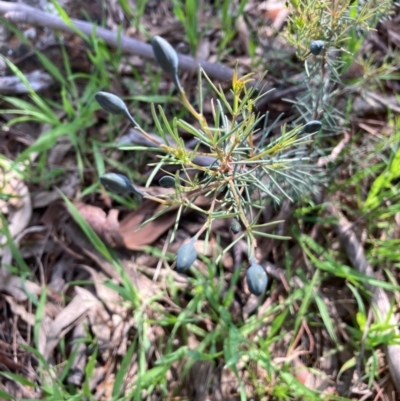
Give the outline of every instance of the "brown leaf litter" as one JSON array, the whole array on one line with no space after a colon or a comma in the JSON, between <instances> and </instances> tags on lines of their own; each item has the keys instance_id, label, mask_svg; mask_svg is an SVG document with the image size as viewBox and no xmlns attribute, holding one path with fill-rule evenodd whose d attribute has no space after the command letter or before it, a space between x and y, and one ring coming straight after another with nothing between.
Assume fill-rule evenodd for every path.
<instances>
[{"instance_id":1,"label":"brown leaf litter","mask_svg":"<svg viewBox=\"0 0 400 401\"><path fill-rule=\"evenodd\" d=\"M55 188L30 188L19 176L2 182L3 194L13 195L8 201L0 200L0 209L6 216L12 237L32 273L31 281L10 273L6 266L15 263L10 247L4 247L1 252L0 289L0 309L4 312L0 321L0 367L28 378L32 381L38 380L36 358L18 344L32 345L32 329L35 324L35 310L30 297L39 297L47 285L48 296L39 330L39 349L56 370L65 363L57 349L60 340L64 338L68 353L76 350L77 354L67 379L69 383L79 387L84 381L86 364L93 349L83 341L89 331L99 347L89 388L95 399L107 400L112 398L112 391L121 360L137 333L137 323L131 310L118 292L111 289L121 284L122 280L114 265L99 254L68 214ZM154 323L145 327L145 336L150 344L144 364L146 369L151 368L165 349L170 329L156 325L162 311L178 315L189 301L185 290L191 280L171 270L165 255L168 251L172 252L202 224L193 213L181 217L186 226L179 229L174 244L169 246L167 233L175 223L177 208L173 208L140 229L144 221L160 211L163 207L147 199L133 212L95 195L74 202L82 216L105 243L115 248L123 270L132 282L142 301L143 318ZM270 352L277 366L289 365L297 378L309 388L321 390L328 397L333 392L341 394L351 393L355 399L395 400L394 388L400 381L397 368L400 364L397 346L390 346L378 355L380 373L385 372L387 358L392 381L386 376L373 389L357 386L356 369L349 369L339 375L339 370L353 355L353 347L332 354L332 340L317 317L313 328L304 321L297 333L293 333L293 316L289 316L283 328L287 334L271 345ZM257 378L259 386L269 394L277 383L260 367L241 360L238 364L239 378L218 359L215 364L205 361L196 361L190 368L184 381L180 375L187 359L175 363L165 376L169 394L143 394L153 400L187 398L198 401L239 400L239 379L254 400L258 399L251 384ZM283 252L293 257L293 271L299 267L308 278L315 272L297 245L288 242L288 249L282 249L275 240L261 239L258 257L276 262L267 266L269 276L278 282L271 294L262 304L248 293L244 279L240 278L238 296L231 311L233 322L242 322L254 313L264 320L257 333L250 334L249 340L269 337L273 316L263 316L270 305L283 306L289 294L306 284L296 276L286 282L286 271L281 269ZM280 0L269 0L265 2L248 2L245 18L238 20L238 36L232 41L235 54L224 56L224 64L232 66L238 61L242 71L248 71L251 65L248 55L250 35L258 32L269 46L283 46L275 35L285 22L287 11ZM353 298L341 281L334 281L317 289L335 323L335 334L347 343L345 324L357 312ZM171 12L168 2L149 1L142 21L148 32L165 36L184 52L189 50L179 24ZM76 199L81 184L70 141L63 137L49 152L47 166L50 170L62 166L69 171L55 184L71 199ZM365 119L365 112L382 115L389 109L398 113L398 104L393 96L373 93L358 100L359 115L351 122L373 135L382 128ZM213 8L206 1L199 17L199 29L206 32L200 41L196 56L215 61L222 31L220 21L211 21ZM331 212L339 217L336 229L344 243L355 268L368 271L362 247L337 209ZM234 257L228 255L223 261L225 289L234 270L240 266L246 256L246 245L241 241L234 249ZM40 391L10 380L0 382L0 387L20 398L41 398ZM108 27L130 22L116 2L106 2ZM374 292L373 305L377 305L376 319L386 320L390 304L385 292L371 288ZM67 36L64 43L76 66L84 53L88 69L86 51L82 42ZM348 146L353 132L344 132L342 141L334 148L330 156L319 160L321 166L336 160ZM392 44L398 44L399 22L395 19L379 27L379 34L385 33ZM129 365L124 387L125 395L138 376L138 359L135 353ZM174 349L187 344L191 351L199 347L200 339L189 331L187 337L176 335ZM206 249L202 240L197 241L198 251L212 258L221 250L213 236ZM277 218L286 220L278 228L285 235L292 222L293 208L282 208ZM225 222L212 228L224 240L232 240ZM163 255L159 258L140 251L147 245L163 248ZM213 332L218 322L205 318L198 325L207 332ZM314 239L319 239L322 227L316 223L312 229L300 227ZM173 280L178 290L178 302L170 295L169 280ZM87 12L102 12L99 1L93 0ZM27 53L18 64L22 69L34 59ZM147 300L157 296L157 308L147 308ZM272 210L264 210L265 221L270 221L275 215ZM128 34L143 40L143 35L132 28ZM90 280L92 284L70 285L75 280ZM84 171L85 182L94 178L94 172ZM291 305L294 316L299 309L299 301ZM383 41L371 36L384 53ZM191 73L184 73L183 81L191 83ZM208 199L198 198L199 206L207 206ZM127 63L123 74L131 74L131 64ZM331 234L327 233L333 247L338 246ZM142 58L133 64L144 69ZM30 136L24 141L30 145L36 137ZM230 67L218 71L230 75ZM162 82L160 88L167 89L170 83ZM202 270L205 264L199 260L198 265ZM47 55L53 54L50 46ZM204 314L209 306L204 304Z\"/></svg>"},{"instance_id":2,"label":"brown leaf litter","mask_svg":"<svg viewBox=\"0 0 400 401\"><path fill-rule=\"evenodd\" d=\"M0 184L1 192L4 198L0 200L0 212L8 217L7 226L8 231L11 238L15 238L19 234L28 226L32 215L32 206L28 187L17 173L10 171L6 171L4 167L0 167ZM1 234L0 237L0 245L4 245L6 241L5 235ZM0 221L0 229L3 225Z\"/></svg>"}]
</instances>

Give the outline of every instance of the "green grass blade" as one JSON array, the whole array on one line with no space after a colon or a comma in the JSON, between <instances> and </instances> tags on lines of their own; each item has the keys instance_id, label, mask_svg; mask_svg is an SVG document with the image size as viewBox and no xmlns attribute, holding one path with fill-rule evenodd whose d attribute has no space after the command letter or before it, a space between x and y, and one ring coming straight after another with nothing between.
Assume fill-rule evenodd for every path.
<instances>
[{"instance_id":1,"label":"green grass blade","mask_svg":"<svg viewBox=\"0 0 400 401\"><path fill-rule=\"evenodd\" d=\"M47 287L44 287L39 299L39 303L38 303L35 317L34 336L34 343L37 349L39 349L40 339L40 333L42 325L42 322L45 315L45 306L47 298Z\"/></svg>"},{"instance_id":2,"label":"green grass blade","mask_svg":"<svg viewBox=\"0 0 400 401\"><path fill-rule=\"evenodd\" d=\"M106 246L79 212L73 203L60 191L58 191L60 195L66 204L68 209L72 216L84 233L85 235L100 254L109 261L112 261L112 257L109 251Z\"/></svg>"},{"instance_id":3,"label":"green grass blade","mask_svg":"<svg viewBox=\"0 0 400 401\"><path fill-rule=\"evenodd\" d=\"M122 360L115 379L112 394L113 397L116 397L122 393L126 384L124 381L126 375L127 375L136 347L136 341L132 341L127 351Z\"/></svg>"}]
</instances>

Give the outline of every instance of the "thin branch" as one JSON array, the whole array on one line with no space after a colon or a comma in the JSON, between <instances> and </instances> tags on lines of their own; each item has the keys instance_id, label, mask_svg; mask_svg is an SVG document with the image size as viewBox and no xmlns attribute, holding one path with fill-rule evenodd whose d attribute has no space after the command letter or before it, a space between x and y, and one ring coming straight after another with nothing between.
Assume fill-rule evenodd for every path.
<instances>
[{"instance_id":1,"label":"thin branch","mask_svg":"<svg viewBox=\"0 0 400 401\"><path fill-rule=\"evenodd\" d=\"M24 94L29 93L29 89L23 84L17 76L2 76L0 79L0 94L5 95L9 95ZM25 74L26 78L35 92L39 92L45 90L55 82L54 78L50 75L41 71L37 70L30 73Z\"/></svg>"},{"instance_id":2,"label":"thin branch","mask_svg":"<svg viewBox=\"0 0 400 401\"><path fill-rule=\"evenodd\" d=\"M332 162L336 161L349 142L351 138L349 133L348 132L344 132L344 136L340 142L334 147L330 155L329 155L319 158L317 165L318 167L322 167L327 165Z\"/></svg>"}]
</instances>

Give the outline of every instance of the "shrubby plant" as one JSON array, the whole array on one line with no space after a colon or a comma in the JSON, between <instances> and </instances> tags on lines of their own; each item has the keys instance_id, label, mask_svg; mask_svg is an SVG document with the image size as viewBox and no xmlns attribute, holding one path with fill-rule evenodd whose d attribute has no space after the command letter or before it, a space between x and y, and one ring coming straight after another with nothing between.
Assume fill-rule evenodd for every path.
<instances>
[{"instance_id":1,"label":"shrubby plant","mask_svg":"<svg viewBox=\"0 0 400 401\"><path fill-rule=\"evenodd\" d=\"M359 93L360 87L356 85L342 85L342 78L355 61L360 62L357 52L364 41L367 33L374 28L377 22L383 17L389 16L392 0L290 0L289 5L290 14L284 36L288 43L296 49L298 57L304 60L305 72L301 78L301 83L305 85L305 89L299 97L293 103L299 113L299 118L295 120L295 124L315 119L324 126L324 138L328 135L340 135L348 126L348 118L345 99L355 92ZM327 150L328 142L322 143L317 139L315 150L316 155L322 149ZM362 90L368 90L368 84L364 76L361 77ZM382 75L387 74L388 69L384 69Z\"/></svg>"},{"instance_id":2,"label":"shrubby plant","mask_svg":"<svg viewBox=\"0 0 400 401\"><path fill-rule=\"evenodd\" d=\"M284 32L285 38L297 51L299 57L305 59L310 52L314 55L322 55L323 50L328 51L332 49L340 50L347 54L352 56L361 44L366 33L373 28L382 17L388 14L393 2L389 0L336 0L332 2L332 0L290 0L288 5L290 12L287 27Z\"/></svg>"},{"instance_id":3,"label":"shrubby plant","mask_svg":"<svg viewBox=\"0 0 400 401\"><path fill-rule=\"evenodd\" d=\"M200 110L196 110L190 102L179 80L177 54L170 44L160 37L154 37L152 44L157 61L163 70L170 75L178 90L181 101L193 118L194 123L175 118L168 122L162 107L152 108L153 117L160 136L159 142L141 129L127 110L125 103L114 95L99 91L95 98L106 111L127 115L137 130L158 146L160 161L155 167L149 181L149 186L156 173L166 165L175 165L180 169L174 177L167 175L158 180L160 185L172 191L155 197L144 194L148 198L165 205L165 212L173 205L178 205L177 220L185 209L190 208L205 215L205 223L189 244L184 244L178 252L177 271L185 272L197 257L193 243L205 232L208 238L214 219L232 218L231 231L238 236L224 251L245 237L247 241L249 260L254 260L258 236L282 238L261 230L272 223L259 224L259 219L266 202L280 203L284 197L291 200L312 190L320 179L315 173L315 168L307 156L307 145L311 143L316 132L321 129L322 124L315 120L289 130L285 125L281 130L281 135L274 136L270 133L274 125L266 126L267 116L257 114L254 105L262 97L255 89L261 85L261 81L254 82L251 73L240 78L235 70L229 95L225 94L221 87L215 86L203 71L199 70L198 101ZM207 81L216 95L211 104L213 120L207 121L203 113L203 80ZM194 150L187 149L180 132L192 135L198 141ZM210 201L208 209L197 206L196 200L200 195L208 197ZM195 161L196 156L205 156L211 162L205 166ZM249 287L258 289L266 287L266 281Z\"/></svg>"},{"instance_id":4,"label":"shrubby plant","mask_svg":"<svg viewBox=\"0 0 400 401\"><path fill-rule=\"evenodd\" d=\"M343 55L352 55L361 43L358 37L360 30L366 31L389 9L390 1L358 1L338 0L333 3L329 0L293 0L289 3L292 10L285 35L288 42L297 48L299 57L305 59L305 92L294 102L300 116L291 127L283 125L280 135L271 135L276 122L268 125L268 116L256 114L254 105L263 95L260 89L262 80L255 82L250 73L240 78L237 69L233 75L231 89L228 94L214 84L200 67L198 88L197 111L191 104L180 82L178 74L178 57L172 46L163 38L156 36L151 41L156 60L161 68L170 75L178 91L181 102L191 115L194 122L176 118L169 122L162 107L152 107L152 115L160 137L159 141L145 132L132 117L123 101L111 94L101 92L95 96L104 109L112 113L125 114L138 131L158 147L160 158L147 184L149 185L157 172L167 165L176 165L178 170L175 176L165 175L159 182L159 186L172 189L167 194L156 196L143 195L165 205L165 212L172 206L178 205L177 220L188 207L205 215L206 220L203 226L188 244L183 245L178 252L177 271L185 272L196 259L195 241L205 232L207 241L214 219L232 218L230 230L237 237L224 251L229 249L242 238L246 238L251 266L247 273L247 279L250 291L261 296L267 284L255 259L258 236L282 238L262 231L270 223L259 223L262 210L268 202L279 203L285 198L290 200L315 191L323 182L324 175L316 167L313 158L320 156L326 146L321 145L315 134L339 133L346 124L342 111L337 109L338 86L341 82L341 76L350 64ZM216 96L211 102L212 118L208 121L203 113L203 81L209 84ZM194 149L186 149L181 133L190 134L198 141ZM199 207L195 200L200 196L207 196L210 200L208 208ZM199 164L197 156L204 156L212 161L208 164Z\"/></svg>"}]
</instances>

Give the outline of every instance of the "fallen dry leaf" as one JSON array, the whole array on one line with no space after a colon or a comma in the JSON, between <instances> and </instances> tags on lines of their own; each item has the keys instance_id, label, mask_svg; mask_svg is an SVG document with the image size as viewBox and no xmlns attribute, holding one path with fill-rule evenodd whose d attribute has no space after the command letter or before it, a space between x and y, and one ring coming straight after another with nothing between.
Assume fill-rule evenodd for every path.
<instances>
[{"instance_id":1,"label":"fallen dry leaf","mask_svg":"<svg viewBox=\"0 0 400 401\"><path fill-rule=\"evenodd\" d=\"M12 312L18 316L30 326L33 327L35 323L35 315L31 313L28 312L25 307L20 304L17 303L13 297L4 295L5 300L6 300L9 305Z\"/></svg>"},{"instance_id":2,"label":"fallen dry leaf","mask_svg":"<svg viewBox=\"0 0 400 401\"><path fill-rule=\"evenodd\" d=\"M87 357L86 356L87 344L83 341L79 342L80 339L84 339L86 335L83 322L80 322L74 329L72 337L73 348L73 352L76 352L76 356L73 361L71 366L70 373L67 380L70 384L77 386L81 384L85 373L85 369Z\"/></svg>"},{"instance_id":3,"label":"fallen dry leaf","mask_svg":"<svg viewBox=\"0 0 400 401\"><path fill-rule=\"evenodd\" d=\"M237 18L236 25L236 29L238 33L238 36L243 48L245 51L245 55L248 56L249 54L250 34L248 27L243 16L241 16Z\"/></svg>"},{"instance_id":4,"label":"fallen dry leaf","mask_svg":"<svg viewBox=\"0 0 400 401\"><path fill-rule=\"evenodd\" d=\"M110 347L111 336L112 334L111 328L112 322L111 317L106 311L104 306L99 302L96 308L90 308L88 312L88 319L90 324L90 328L92 332L96 338L97 343L99 347L99 355L103 361L107 361L109 359L111 350Z\"/></svg>"},{"instance_id":5,"label":"fallen dry leaf","mask_svg":"<svg viewBox=\"0 0 400 401\"><path fill-rule=\"evenodd\" d=\"M289 11L285 4L284 0L267 0L269 1L262 2L259 7L259 11L264 11L266 17L272 22L272 26L273 30L279 31L282 27L286 20L289 14Z\"/></svg>"},{"instance_id":6,"label":"fallen dry leaf","mask_svg":"<svg viewBox=\"0 0 400 401\"><path fill-rule=\"evenodd\" d=\"M119 283L121 280L119 274L113 265L109 262L97 251L74 221L70 220L62 224L62 228L64 233L63 244L68 253L80 261L84 260L86 255L88 257L98 265L106 275L114 279ZM67 242L78 248L80 253L79 255L67 246Z\"/></svg>"},{"instance_id":7,"label":"fallen dry leaf","mask_svg":"<svg viewBox=\"0 0 400 401\"><path fill-rule=\"evenodd\" d=\"M15 362L12 359L1 353L0 354L0 364L3 365L12 372L16 372L22 370L24 370L25 366Z\"/></svg>"},{"instance_id":8,"label":"fallen dry leaf","mask_svg":"<svg viewBox=\"0 0 400 401\"><path fill-rule=\"evenodd\" d=\"M17 76L11 75L13 76L2 76L0 79L0 94L5 95L25 94L30 92L27 87ZM41 91L45 90L54 83L54 78L49 74L39 70L34 71L29 73L24 73L25 77L28 81L33 90L37 93Z\"/></svg>"},{"instance_id":9,"label":"fallen dry leaf","mask_svg":"<svg viewBox=\"0 0 400 401\"><path fill-rule=\"evenodd\" d=\"M40 208L48 206L61 198L60 192L64 194L67 198L73 198L73 197L77 190L77 188L80 183L80 178L78 172L73 172L68 174L63 181L58 187L59 190L51 190L47 191L45 190L41 190L32 196L32 200L33 208Z\"/></svg>"},{"instance_id":10,"label":"fallen dry leaf","mask_svg":"<svg viewBox=\"0 0 400 401\"><path fill-rule=\"evenodd\" d=\"M5 292L11 295L16 301L21 302L28 300L28 294L38 296L41 294L42 290L40 286L33 282L19 277L14 275L10 275L8 270L3 267L0 271L0 291Z\"/></svg>"},{"instance_id":11,"label":"fallen dry leaf","mask_svg":"<svg viewBox=\"0 0 400 401\"><path fill-rule=\"evenodd\" d=\"M143 247L151 244L170 228L172 227L176 220L176 212L179 206L175 205L172 207L165 213L160 216L156 219L148 223L142 228L138 229L141 224L153 215L158 213L166 206L162 205L158 205L152 201L145 201L137 210L127 215L120 223L120 231L126 248L132 250L141 250ZM199 196L194 203L196 206L203 207L209 204L209 199L203 196Z\"/></svg>"},{"instance_id":12,"label":"fallen dry leaf","mask_svg":"<svg viewBox=\"0 0 400 401\"><path fill-rule=\"evenodd\" d=\"M2 172L0 175L0 186L2 195L10 197L6 200L0 200L0 212L8 215L8 228L11 238L14 238L25 229L28 225L32 215L32 206L28 188L23 181L11 172L7 173ZM4 245L7 240L5 235L1 234L0 237L0 245ZM3 255L3 249L0 247L0 255ZM2 224L0 223L0 229Z\"/></svg>"},{"instance_id":13,"label":"fallen dry leaf","mask_svg":"<svg viewBox=\"0 0 400 401\"><path fill-rule=\"evenodd\" d=\"M51 324L47 332L45 346L43 352L44 357L48 360L52 353L52 352L57 345L63 335L74 327L74 323L78 323L87 313L90 309L94 308L100 304L99 300L87 290L81 287L75 286L76 295L72 300L59 314Z\"/></svg>"},{"instance_id":14,"label":"fallen dry leaf","mask_svg":"<svg viewBox=\"0 0 400 401\"><path fill-rule=\"evenodd\" d=\"M176 219L176 212L168 212L160 216L155 220L150 222L143 227L137 230L138 225L135 224L135 215L132 221L129 218L129 214L121 223L121 234L124 240L124 244L127 249L134 250L141 250L145 246L152 244L156 240L173 225Z\"/></svg>"},{"instance_id":15,"label":"fallen dry leaf","mask_svg":"<svg viewBox=\"0 0 400 401\"><path fill-rule=\"evenodd\" d=\"M100 238L111 246L123 246L124 243L120 233L118 218L119 211L115 209L109 211L108 215L100 208L95 206L89 205L82 202L76 202L75 205L79 212Z\"/></svg>"},{"instance_id":16,"label":"fallen dry leaf","mask_svg":"<svg viewBox=\"0 0 400 401\"><path fill-rule=\"evenodd\" d=\"M112 312L117 314L121 316L126 316L126 312L122 305L123 301L122 297L114 290L103 284L109 279L103 274L98 272L94 269L89 266L85 265L78 265L82 268L88 272L91 276L96 290L96 294L100 301L102 301L104 305L107 305L107 308Z\"/></svg>"}]
</instances>

